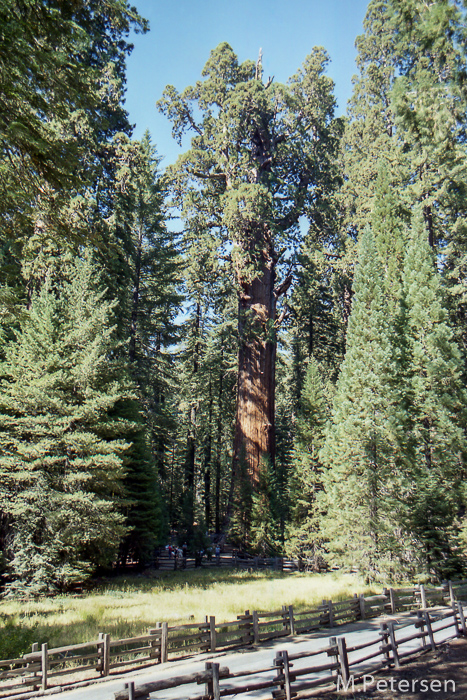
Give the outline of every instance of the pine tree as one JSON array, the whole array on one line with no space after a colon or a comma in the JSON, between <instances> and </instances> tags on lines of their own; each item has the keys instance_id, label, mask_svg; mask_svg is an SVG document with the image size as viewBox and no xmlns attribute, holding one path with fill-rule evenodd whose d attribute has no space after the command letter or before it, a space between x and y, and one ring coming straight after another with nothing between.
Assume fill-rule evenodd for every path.
<instances>
[{"instance_id":1,"label":"pine tree","mask_svg":"<svg viewBox=\"0 0 467 700\"><path fill-rule=\"evenodd\" d=\"M412 463L413 488L409 496L409 526L419 542L419 565L439 577L448 576L456 565L454 527L462 500L461 480L465 447L464 433L466 396L462 379L462 356L455 341L444 302L444 295L440 275L436 267L436 259L428 244L423 218L419 210L412 227L412 236L405 260L404 273L405 332L408 349L410 385L406 389L409 397L410 437L413 452Z\"/></svg>"},{"instance_id":2,"label":"pine tree","mask_svg":"<svg viewBox=\"0 0 467 700\"><path fill-rule=\"evenodd\" d=\"M317 568L320 554L319 515L317 508L317 496L322 487L322 473L323 467L319 457L319 453L324 443L324 431L329 409L329 401L321 372L315 359L311 358L308 365L301 400L301 408L297 423L292 475L289 483L291 511L288 529L287 548L292 556L297 556L301 559L311 559Z\"/></svg>"},{"instance_id":3,"label":"pine tree","mask_svg":"<svg viewBox=\"0 0 467 700\"><path fill-rule=\"evenodd\" d=\"M104 300L105 292L98 289L98 275L87 257L72 264L68 263L61 276L47 276L40 292L35 294L15 340L7 344L2 365L0 428L1 511L10 519L12 539L9 555L14 579L10 589L37 593L66 586L89 575L96 566L111 564L124 531L123 518L118 511L124 473L124 455L129 446L125 439L134 429L132 424L113 414L118 403L129 396L130 385L120 362L111 360L117 349L112 305Z\"/></svg>"},{"instance_id":4,"label":"pine tree","mask_svg":"<svg viewBox=\"0 0 467 700\"><path fill-rule=\"evenodd\" d=\"M275 476L275 472L271 464L266 460L261 464L259 483L253 495L252 500L250 537L250 545L253 552L264 558L275 554L281 550L280 531L280 525L277 510L277 503L275 495L280 487Z\"/></svg>"},{"instance_id":5,"label":"pine tree","mask_svg":"<svg viewBox=\"0 0 467 700\"><path fill-rule=\"evenodd\" d=\"M396 541L397 511L395 495L400 488L399 475L394 471L395 453L397 446L397 423L390 380L395 371L390 336L390 328L383 288L383 274L372 233L368 228L360 241L358 262L354 282L354 298L348 329L346 353L337 384L330 424L326 430L325 441L320 457L325 467L323 474L324 494L320 495L319 506L326 511L321 523L322 536L337 559L365 571L367 579L373 579L387 566L386 559L390 553L397 553L399 546Z\"/></svg>"},{"instance_id":6,"label":"pine tree","mask_svg":"<svg viewBox=\"0 0 467 700\"><path fill-rule=\"evenodd\" d=\"M466 183L465 149L466 107L467 92L465 86L467 74L466 51L467 47L466 12L456 1L442 0L427 4L421 0L401 3L392 0L388 3L387 26L392 38L395 63L397 71L391 94L391 99L401 148L405 151L410 170L407 180L407 193L413 202L423 203L423 214L428 239L431 246L442 245L450 238L446 222L456 220L460 210L465 218L464 192Z\"/></svg>"},{"instance_id":7,"label":"pine tree","mask_svg":"<svg viewBox=\"0 0 467 700\"><path fill-rule=\"evenodd\" d=\"M382 159L378 165L378 172L375 187L375 192L371 210L371 226L378 254L384 272L384 291L389 307L389 313L393 316L397 315L402 295L402 275L405 251L407 246L407 238L405 220L405 212L397 195L389 180L387 164Z\"/></svg>"},{"instance_id":8,"label":"pine tree","mask_svg":"<svg viewBox=\"0 0 467 700\"><path fill-rule=\"evenodd\" d=\"M117 278L110 281L111 298L119 300L119 333L122 340L129 336L129 342L125 349L128 353L129 368L134 382L137 399L122 407L122 414L140 425L127 454L125 486L129 502L125 510L129 535L122 544L120 559L124 563L129 556L143 564L152 560L155 546L164 540L163 501L161 497L161 481L166 475L168 455L171 445L171 433L176 430L171 396L174 382L173 345L177 338L175 318L182 300L180 292L180 262L175 236L167 230L165 219L164 192L158 171L159 159L147 131L140 143L122 138L121 146L126 156L122 160L116 185L114 212L115 256L110 265L107 256L102 259L108 276L117 271Z\"/></svg>"}]
</instances>

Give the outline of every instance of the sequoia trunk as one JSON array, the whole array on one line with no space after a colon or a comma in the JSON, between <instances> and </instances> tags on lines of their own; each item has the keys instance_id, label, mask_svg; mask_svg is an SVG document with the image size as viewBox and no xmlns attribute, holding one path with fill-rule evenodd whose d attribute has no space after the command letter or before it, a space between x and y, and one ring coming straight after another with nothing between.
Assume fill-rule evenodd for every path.
<instances>
[{"instance_id":1,"label":"sequoia trunk","mask_svg":"<svg viewBox=\"0 0 467 700\"><path fill-rule=\"evenodd\" d=\"M236 415L234 445L233 482L239 472L238 467L241 460L245 462L253 487L258 483L262 457L267 457L274 465L275 451L275 373L276 345L275 332L276 298L274 293L275 273L275 261L273 257L264 255L261 274L249 282L241 281L242 291L239 296L239 318L238 323L239 339Z\"/></svg>"}]
</instances>

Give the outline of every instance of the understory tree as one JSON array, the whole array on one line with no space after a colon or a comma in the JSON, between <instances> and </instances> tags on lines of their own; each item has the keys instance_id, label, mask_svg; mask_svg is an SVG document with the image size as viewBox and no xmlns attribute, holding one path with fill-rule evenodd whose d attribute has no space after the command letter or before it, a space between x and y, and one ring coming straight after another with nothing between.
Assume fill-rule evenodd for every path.
<instances>
[{"instance_id":1,"label":"understory tree","mask_svg":"<svg viewBox=\"0 0 467 700\"><path fill-rule=\"evenodd\" d=\"M0 476L2 509L9 520L9 535L6 550L14 577L10 590L39 593L65 587L74 581L84 579L99 565L109 565L114 560L124 529L124 517L119 511L123 488L125 455L136 426L118 415L118 404L130 397L131 385L117 358L118 342L115 336L113 305L105 301L105 292L99 286L95 269L87 256L67 265L61 276L48 275L40 291L33 295L30 308L15 339L7 344L1 369L0 416Z\"/></svg>"},{"instance_id":2,"label":"understory tree","mask_svg":"<svg viewBox=\"0 0 467 700\"><path fill-rule=\"evenodd\" d=\"M395 469L395 460L398 444L398 420L395 395L390 381L396 372L391 341L391 327L383 291L383 273L371 230L367 228L361 240L353 287L354 295L348 326L346 353L337 383L330 422L326 429L324 445L319 455L324 467L322 479L325 491L320 494L320 507L324 513L320 523L321 535L337 560L362 569L369 580L375 579L387 566L386 562L400 547L395 527L398 509L397 497L404 485Z\"/></svg>"},{"instance_id":3,"label":"understory tree","mask_svg":"<svg viewBox=\"0 0 467 700\"><path fill-rule=\"evenodd\" d=\"M457 536L460 516L465 500L462 485L465 454L465 417L466 395L463 382L463 359L454 337L445 303L446 294L436 264L436 259L427 239L422 210L414 219L410 242L405 259L403 283L405 320L404 329L407 346L408 383L403 387L407 401L410 453L410 472L412 487L408 496L407 525L418 543L416 554L420 568L440 578L452 575L459 567Z\"/></svg>"},{"instance_id":4,"label":"understory tree","mask_svg":"<svg viewBox=\"0 0 467 700\"><path fill-rule=\"evenodd\" d=\"M289 481L290 516L287 531L287 548L291 555L312 561L314 567L318 568L321 554L319 526L320 514L317 501L319 494L323 487L323 467L319 454L324 442L324 432L329 409L329 397L322 373L316 360L312 357L309 362L301 395L301 407L298 414L291 474Z\"/></svg>"}]
</instances>

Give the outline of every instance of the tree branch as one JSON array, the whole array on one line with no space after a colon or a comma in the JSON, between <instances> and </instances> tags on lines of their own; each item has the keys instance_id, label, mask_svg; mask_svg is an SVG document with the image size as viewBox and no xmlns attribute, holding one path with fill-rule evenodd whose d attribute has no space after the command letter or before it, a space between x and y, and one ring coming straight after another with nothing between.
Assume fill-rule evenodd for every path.
<instances>
[{"instance_id":1,"label":"tree branch","mask_svg":"<svg viewBox=\"0 0 467 700\"><path fill-rule=\"evenodd\" d=\"M204 134L202 130L196 123L193 118L188 108L186 106L185 109L185 115L191 126L200 136L204 136Z\"/></svg>"},{"instance_id":2,"label":"tree branch","mask_svg":"<svg viewBox=\"0 0 467 700\"><path fill-rule=\"evenodd\" d=\"M214 173L210 174L203 173L198 171L189 171L191 175L193 175L201 179L222 180L226 181L227 176L223 173L219 174Z\"/></svg>"},{"instance_id":3,"label":"tree branch","mask_svg":"<svg viewBox=\"0 0 467 700\"><path fill-rule=\"evenodd\" d=\"M274 289L274 295L276 299L283 295L287 292L291 285L293 280L293 276L290 272L280 285Z\"/></svg>"}]
</instances>

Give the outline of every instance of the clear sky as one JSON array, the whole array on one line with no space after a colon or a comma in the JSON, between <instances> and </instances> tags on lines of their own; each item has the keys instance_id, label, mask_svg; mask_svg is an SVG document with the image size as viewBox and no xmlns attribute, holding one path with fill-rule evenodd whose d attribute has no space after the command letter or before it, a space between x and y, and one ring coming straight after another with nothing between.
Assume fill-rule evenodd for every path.
<instances>
[{"instance_id":1,"label":"clear sky","mask_svg":"<svg viewBox=\"0 0 467 700\"><path fill-rule=\"evenodd\" d=\"M164 157L162 167L174 161L180 151L171 136L171 127L167 119L157 112L155 105L167 84L172 84L180 91L201 78L201 72L211 50L224 41L228 42L241 61L248 59L256 60L261 47L263 51L263 65L265 77L274 76L275 81L284 82L295 73L314 46L324 46L332 60L327 72L335 80L339 114L345 113L346 104L351 94L351 77L356 72L354 60L356 53L354 46L356 36L361 33L368 0L133 0L140 14L150 21L150 31L145 35L135 35L131 39L135 47L128 60L126 106L132 123L137 124L133 135L139 139L148 128L159 154Z\"/></svg>"}]
</instances>

